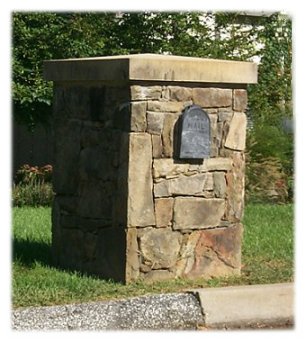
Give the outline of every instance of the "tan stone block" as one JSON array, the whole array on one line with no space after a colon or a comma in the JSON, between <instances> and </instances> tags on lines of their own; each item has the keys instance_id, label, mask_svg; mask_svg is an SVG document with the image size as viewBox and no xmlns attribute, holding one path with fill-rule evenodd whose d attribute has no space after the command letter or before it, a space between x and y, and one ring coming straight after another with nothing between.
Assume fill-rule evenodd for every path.
<instances>
[{"instance_id":1,"label":"tan stone block","mask_svg":"<svg viewBox=\"0 0 306 342\"><path fill-rule=\"evenodd\" d=\"M169 176L178 175L182 173L187 172L189 167L189 164L175 162L172 158L163 158L159 159L155 159L153 162L153 174L154 178L166 177Z\"/></svg>"},{"instance_id":2,"label":"tan stone block","mask_svg":"<svg viewBox=\"0 0 306 342\"><path fill-rule=\"evenodd\" d=\"M130 282L135 280L138 279L139 275L140 266L139 259L139 253L137 239L137 229L135 228L129 228L128 230L127 228L126 241L126 282Z\"/></svg>"},{"instance_id":3,"label":"tan stone block","mask_svg":"<svg viewBox=\"0 0 306 342\"><path fill-rule=\"evenodd\" d=\"M201 172L214 171L223 171L230 170L232 167L232 160L231 158L218 157L216 158L205 159L202 165L200 165L199 169Z\"/></svg>"},{"instance_id":4,"label":"tan stone block","mask_svg":"<svg viewBox=\"0 0 306 342\"><path fill-rule=\"evenodd\" d=\"M152 143L152 148L153 158L161 158L162 156L162 142L161 135L157 135L153 134L151 135Z\"/></svg>"},{"instance_id":5,"label":"tan stone block","mask_svg":"<svg viewBox=\"0 0 306 342\"><path fill-rule=\"evenodd\" d=\"M146 121L146 110L147 104L144 100L140 102L132 102L131 105L131 131L140 132L144 132L146 129L147 124Z\"/></svg>"},{"instance_id":6,"label":"tan stone block","mask_svg":"<svg viewBox=\"0 0 306 342\"><path fill-rule=\"evenodd\" d=\"M163 130L164 118L165 117L164 113L156 112L152 112L148 111L147 114L147 132L153 134L161 134Z\"/></svg>"},{"instance_id":7,"label":"tan stone block","mask_svg":"<svg viewBox=\"0 0 306 342\"><path fill-rule=\"evenodd\" d=\"M227 186L224 172L215 172L213 173L214 189L214 193L217 198L224 198L226 193Z\"/></svg>"},{"instance_id":8,"label":"tan stone block","mask_svg":"<svg viewBox=\"0 0 306 342\"><path fill-rule=\"evenodd\" d=\"M167 100L171 99L170 98L170 94L169 87L167 86L163 86L162 89L162 99Z\"/></svg>"},{"instance_id":9,"label":"tan stone block","mask_svg":"<svg viewBox=\"0 0 306 342\"><path fill-rule=\"evenodd\" d=\"M229 110L221 109L220 111L219 109L218 117L218 121L220 122L229 121L227 122L231 121L233 115L233 111Z\"/></svg>"},{"instance_id":10,"label":"tan stone block","mask_svg":"<svg viewBox=\"0 0 306 342\"><path fill-rule=\"evenodd\" d=\"M131 89L131 100L140 100L157 99L161 98L162 88L161 86L148 86L132 85L130 89Z\"/></svg>"},{"instance_id":11,"label":"tan stone block","mask_svg":"<svg viewBox=\"0 0 306 342\"><path fill-rule=\"evenodd\" d=\"M155 220L153 198L152 194L153 184L151 168L152 164L152 148L151 135L146 133L131 133L129 136L129 159L128 182L128 204L127 223L129 227L141 227L155 225Z\"/></svg>"},{"instance_id":12,"label":"tan stone block","mask_svg":"<svg viewBox=\"0 0 306 342\"><path fill-rule=\"evenodd\" d=\"M108 80L125 81L130 80L137 81L141 80L160 81L165 81L217 83L235 83L240 84L257 83L257 67L256 63L236 61L222 60L167 55L145 54L133 54L135 55L115 56L108 56L96 58L61 60L48 61L44 62L44 77L46 80L59 81L77 80L84 81L89 80L110 81Z\"/></svg>"},{"instance_id":13,"label":"tan stone block","mask_svg":"<svg viewBox=\"0 0 306 342\"><path fill-rule=\"evenodd\" d=\"M217 123L217 127L216 144L218 148L220 148L222 144L223 128L223 124L224 126L223 122L219 122Z\"/></svg>"},{"instance_id":14,"label":"tan stone block","mask_svg":"<svg viewBox=\"0 0 306 342\"><path fill-rule=\"evenodd\" d=\"M159 227L166 227L170 224L172 220L173 206L173 198L158 198L160 199L155 199L155 210L156 226Z\"/></svg>"},{"instance_id":15,"label":"tan stone block","mask_svg":"<svg viewBox=\"0 0 306 342\"><path fill-rule=\"evenodd\" d=\"M154 197L156 198L165 197L169 197L170 195L170 194L169 190L168 185L169 187L168 182L164 181L162 181L158 183L154 183Z\"/></svg>"},{"instance_id":16,"label":"tan stone block","mask_svg":"<svg viewBox=\"0 0 306 342\"><path fill-rule=\"evenodd\" d=\"M205 108L214 107L227 107L232 106L232 90L230 89L214 88L193 88L193 99L194 103L200 106Z\"/></svg>"},{"instance_id":17,"label":"tan stone block","mask_svg":"<svg viewBox=\"0 0 306 342\"><path fill-rule=\"evenodd\" d=\"M192 88L183 87L179 86L169 86L170 98L171 99L178 101L187 101L191 100L192 96Z\"/></svg>"},{"instance_id":18,"label":"tan stone block","mask_svg":"<svg viewBox=\"0 0 306 342\"><path fill-rule=\"evenodd\" d=\"M210 130L211 138L213 138L217 136L217 118L218 118L216 114L209 114L210 122Z\"/></svg>"},{"instance_id":19,"label":"tan stone block","mask_svg":"<svg viewBox=\"0 0 306 342\"><path fill-rule=\"evenodd\" d=\"M148 101L148 111L161 112L171 112L176 113L181 112L184 108L184 104L183 102L165 101Z\"/></svg>"},{"instance_id":20,"label":"tan stone block","mask_svg":"<svg viewBox=\"0 0 306 342\"><path fill-rule=\"evenodd\" d=\"M146 264L150 264L152 269L156 269L167 268L174 266L177 260L178 255L180 250L182 237L180 233L176 232L173 232L171 228L158 229L156 228L149 227L143 229L143 233L139 237L140 254Z\"/></svg>"},{"instance_id":21,"label":"tan stone block","mask_svg":"<svg viewBox=\"0 0 306 342\"><path fill-rule=\"evenodd\" d=\"M225 209L225 203L223 199L208 199L189 197L176 197L174 204L174 221L173 227L175 230L194 229L199 229L204 228L215 227L219 225L222 217L223 217Z\"/></svg>"},{"instance_id":22,"label":"tan stone block","mask_svg":"<svg viewBox=\"0 0 306 342\"><path fill-rule=\"evenodd\" d=\"M234 101L233 106L235 111L242 112L243 112L246 110L247 104L247 91L244 89L234 89Z\"/></svg>"},{"instance_id":23,"label":"tan stone block","mask_svg":"<svg viewBox=\"0 0 306 342\"><path fill-rule=\"evenodd\" d=\"M187 177L188 176L181 176L178 178L168 180L169 184L168 188L171 195L201 195L204 190L213 190L213 177L211 173L203 173L205 174L200 174Z\"/></svg>"},{"instance_id":24,"label":"tan stone block","mask_svg":"<svg viewBox=\"0 0 306 342\"><path fill-rule=\"evenodd\" d=\"M246 130L247 122L246 115L243 113L235 112L231 121L228 134L226 138L225 144L224 146L231 149L236 150L243 150L245 149L246 137Z\"/></svg>"},{"instance_id":25,"label":"tan stone block","mask_svg":"<svg viewBox=\"0 0 306 342\"><path fill-rule=\"evenodd\" d=\"M179 117L178 115L170 114L165 114L164 124L163 129L162 135L163 151L163 156L166 157L173 157L174 139L174 131L175 125Z\"/></svg>"}]
</instances>

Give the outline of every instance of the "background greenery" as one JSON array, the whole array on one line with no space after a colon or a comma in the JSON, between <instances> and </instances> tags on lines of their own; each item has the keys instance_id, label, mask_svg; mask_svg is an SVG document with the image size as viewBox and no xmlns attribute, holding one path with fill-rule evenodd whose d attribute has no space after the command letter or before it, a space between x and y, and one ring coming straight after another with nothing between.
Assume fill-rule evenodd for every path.
<instances>
[{"instance_id":1,"label":"background greenery","mask_svg":"<svg viewBox=\"0 0 306 342\"><path fill-rule=\"evenodd\" d=\"M13 62L13 112L15 121L27 125L32 131L37 123L49 124L51 116L52 82L44 82L42 75L42 61L49 59L142 53L165 53L178 55L239 60L251 60L256 56L260 57L258 84L249 86L249 105L248 114L249 122L247 154L246 190L247 200L260 201L286 202L293 200L293 135L284 131L283 119L292 117L292 23L289 17L279 13L275 13L269 16L255 17L243 16L239 13L155 12L114 13L116 12L82 13L21 12L12 14L13 30L12 50Z\"/></svg>"}]
</instances>

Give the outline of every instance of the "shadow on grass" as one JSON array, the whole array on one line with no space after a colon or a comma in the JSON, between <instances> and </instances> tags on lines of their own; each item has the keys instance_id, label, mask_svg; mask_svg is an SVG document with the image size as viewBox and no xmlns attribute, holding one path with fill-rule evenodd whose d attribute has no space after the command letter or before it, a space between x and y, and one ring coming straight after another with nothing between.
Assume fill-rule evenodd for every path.
<instances>
[{"instance_id":1,"label":"shadow on grass","mask_svg":"<svg viewBox=\"0 0 306 342\"><path fill-rule=\"evenodd\" d=\"M43 242L39 242L22 239L13 239L12 251L13 261L17 261L23 265L29 267L36 262L38 262L43 265L48 266L53 266L51 252L51 246Z\"/></svg>"}]
</instances>

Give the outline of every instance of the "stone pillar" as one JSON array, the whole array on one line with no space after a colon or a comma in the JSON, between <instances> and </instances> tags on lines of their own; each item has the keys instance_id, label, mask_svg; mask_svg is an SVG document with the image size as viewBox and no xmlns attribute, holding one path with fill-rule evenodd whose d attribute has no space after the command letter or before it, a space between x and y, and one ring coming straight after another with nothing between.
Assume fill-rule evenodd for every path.
<instances>
[{"instance_id":1,"label":"stone pillar","mask_svg":"<svg viewBox=\"0 0 306 342\"><path fill-rule=\"evenodd\" d=\"M54 201L52 219L52 245L55 262L63 267L125 282L138 280L153 281L179 277L194 278L207 278L215 276L240 275L244 183L246 120L247 84L257 82L257 69L255 64L247 62L227 61L185 57L142 54L122 56L48 61L44 65L45 78L54 82L54 99L53 106L55 129ZM209 158L201 160L178 159L174 150L177 137L177 122L184 108L192 104L199 106L209 114L211 143Z\"/></svg>"}]
</instances>

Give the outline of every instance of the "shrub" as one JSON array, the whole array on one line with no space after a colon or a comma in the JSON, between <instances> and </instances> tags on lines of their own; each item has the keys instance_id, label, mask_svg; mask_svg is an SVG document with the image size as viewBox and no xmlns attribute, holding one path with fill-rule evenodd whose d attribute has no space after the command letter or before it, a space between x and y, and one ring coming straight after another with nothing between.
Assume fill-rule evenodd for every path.
<instances>
[{"instance_id":1,"label":"shrub","mask_svg":"<svg viewBox=\"0 0 306 342\"><path fill-rule=\"evenodd\" d=\"M285 133L279 127L266 125L261 127L254 128L248 135L247 144L248 146L246 156L246 200L260 202L270 202L283 203L292 201L293 197L293 188L294 184L293 169L293 136Z\"/></svg>"},{"instance_id":2,"label":"shrub","mask_svg":"<svg viewBox=\"0 0 306 342\"><path fill-rule=\"evenodd\" d=\"M256 161L247 164L246 175L246 200L257 202L267 202L284 203L288 202L289 197L288 194L288 183L287 176L282 170L282 165L279 159L271 157L267 157L258 162Z\"/></svg>"},{"instance_id":3,"label":"shrub","mask_svg":"<svg viewBox=\"0 0 306 342\"><path fill-rule=\"evenodd\" d=\"M52 165L46 165L42 167L24 165L17 171L14 184L12 193L13 195L13 206L50 206L52 202L54 194L53 194L51 182L52 178Z\"/></svg>"}]
</instances>

